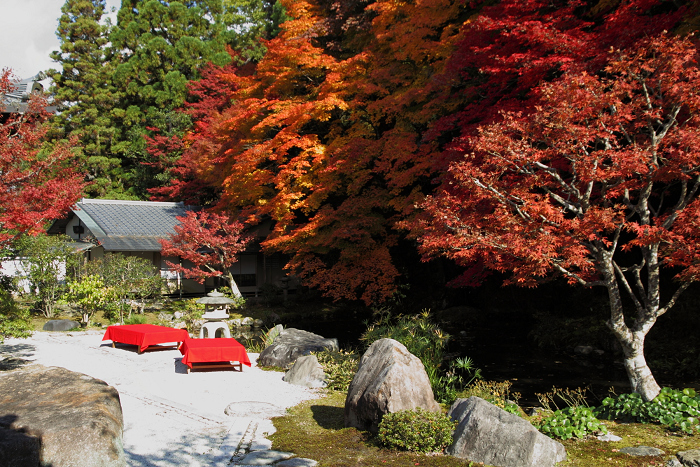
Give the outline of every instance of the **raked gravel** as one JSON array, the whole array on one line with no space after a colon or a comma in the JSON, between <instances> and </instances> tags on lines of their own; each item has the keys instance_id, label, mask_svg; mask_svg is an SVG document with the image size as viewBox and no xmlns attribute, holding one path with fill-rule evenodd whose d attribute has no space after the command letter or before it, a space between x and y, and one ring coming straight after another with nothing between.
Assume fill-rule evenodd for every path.
<instances>
[{"instance_id":1,"label":"raked gravel","mask_svg":"<svg viewBox=\"0 0 700 467\"><path fill-rule=\"evenodd\" d=\"M24 359L47 366L58 366L102 380L119 390L124 420L124 450L129 466L211 466L240 465L250 451L267 450L271 446L266 437L275 431L270 417L284 414L286 409L306 400L319 397L318 391L282 382L283 373L261 370L256 364L258 354L249 353L252 367L243 366L243 371L194 371L188 374L179 350L149 350L139 355L136 347L117 344L113 349L110 341L102 341L103 331L75 331L71 332L36 332L28 339L8 338L0 347L0 360L8 357Z\"/></svg>"}]
</instances>

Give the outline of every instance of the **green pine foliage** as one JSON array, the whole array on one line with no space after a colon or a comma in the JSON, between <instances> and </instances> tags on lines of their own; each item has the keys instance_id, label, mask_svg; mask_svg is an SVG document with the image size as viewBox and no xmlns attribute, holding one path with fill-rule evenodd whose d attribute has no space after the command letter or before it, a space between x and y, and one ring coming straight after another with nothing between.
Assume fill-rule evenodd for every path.
<instances>
[{"instance_id":1,"label":"green pine foliage","mask_svg":"<svg viewBox=\"0 0 700 467\"><path fill-rule=\"evenodd\" d=\"M84 190L88 196L117 199L148 199L150 188L167 185L170 180L155 158L149 154L146 137L156 135L177 139L192 127L192 121L186 113L177 111L188 101L188 82L200 79L200 71L209 63L223 66L231 61L228 47L240 55L239 61L258 61L267 50L258 39L274 37L287 17L280 3L261 0L123 0L114 26L105 17L105 0L65 0L56 33L60 41L60 50L52 52L51 58L63 68L47 71L54 82L52 89L59 111L53 119L50 140L53 145L77 135L80 144L75 147L90 185Z\"/></svg>"},{"instance_id":2,"label":"green pine foliage","mask_svg":"<svg viewBox=\"0 0 700 467\"><path fill-rule=\"evenodd\" d=\"M62 70L49 69L48 74L53 80L52 91L58 110L51 123L50 138L53 144L77 136L80 143L75 148L79 155L83 170L91 183L86 189L86 194L96 197L122 197L118 194L123 192L121 161L113 152L112 143L119 138L119 129L115 124L115 113L120 94L111 80L116 65L115 58L108 46L110 25L103 20L106 6L104 0L65 0L56 34L60 42L60 50L51 53L50 57L62 66Z\"/></svg>"}]
</instances>

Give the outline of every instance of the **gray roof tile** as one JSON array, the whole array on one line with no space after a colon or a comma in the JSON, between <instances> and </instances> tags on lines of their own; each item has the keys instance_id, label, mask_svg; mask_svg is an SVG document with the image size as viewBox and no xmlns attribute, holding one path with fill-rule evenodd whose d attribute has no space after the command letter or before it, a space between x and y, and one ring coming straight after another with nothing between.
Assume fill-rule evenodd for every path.
<instances>
[{"instance_id":1,"label":"gray roof tile","mask_svg":"<svg viewBox=\"0 0 700 467\"><path fill-rule=\"evenodd\" d=\"M84 222L106 251L160 251L160 245L158 239L165 238L174 233L174 228L179 222L176 217L185 215L188 210L196 209L181 203L84 199L78 202L74 211Z\"/></svg>"}]
</instances>

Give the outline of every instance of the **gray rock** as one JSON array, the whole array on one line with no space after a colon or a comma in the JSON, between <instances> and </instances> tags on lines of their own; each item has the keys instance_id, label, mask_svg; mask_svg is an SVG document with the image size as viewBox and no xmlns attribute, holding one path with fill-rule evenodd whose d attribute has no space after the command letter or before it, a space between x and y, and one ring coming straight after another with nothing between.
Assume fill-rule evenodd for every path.
<instances>
[{"instance_id":1,"label":"gray rock","mask_svg":"<svg viewBox=\"0 0 700 467\"><path fill-rule=\"evenodd\" d=\"M288 459L294 456L293 453L277 451L255 451L248 454L239 461L239 465L269 465L276 462Z\"/></svg>"},{"instance_id":2,"label":"gray rock","mask_svg":"<svg viewBox=\"0 0 700 467\"><path fill-rule=\"evenodd\" d=\"M677 453L677 457L684 467L700 467L700 449L691 449L693 450L682 451Z\"/></svg>"},{"instance_id":3,"label":"gray rock","mask_svg":"<svg viewBox=\"0 0 700 467\"><path fill-rule=\"evenodd\" d=\"M258 357L257 364L261 366L287 368L296 361L298 357L308 355L315 351L332 350L338 350L338 344L337 339L328 339L313 333L293 328L288 328L282 330L271 345L266 348Z\"/></svg>"},{"instance_id":4,"label":"gray rock","mask_svg":"<svg viewBox=\"0 0 700 467\"><path fill-rule=\"evenodd\" d=\"M119 395L116 389L97 379L61 368L34 365L28 368L4 373L0 378L0 398L2 402L0 414L0 465L49 465L65 467L89 466L94 467L121 467L126 466L122 440L123 421ZM17 459L26 459L28 464L20 463Z\"/></svg>"},{"instance_id":5,"label":"gray rock","mask_svg":"<svg viewBox=\"0 0 700 467\"><path fill-rule=\"evenodd\" d=\"M311 459L303 458L291 458L293 459L286 460L275 464L275 467L314 467L319 463L316 461Z\"/></svg>"},{"instance_id":6,"label":"gray rock","mask_svg":"<svg viewBox=\"0 0 700 467\"><path fill-rule=\"evenodd\" d=\"M44 324L43 329L45 331L66 331L77 328L81 325L79 323L71 320L49 320Z\"/></svg>"},{"instance_id":7,"label":"gray rock","mask_svg":"<svg viewBox=\"0 0 700 467\"><path fill-rule=\"evenodd\" d=\"M577 346L573 349L575 354L582 355L590 355L593 351L594 350L592 346L582 345L578 345L580 346Z\"/></svg>"},{"instance_id":8,"label":"gray rock","mask_svg":"<svg viewBox=\"0 0 700 467\"><path fill-rule=\"evenodd\" d=\"M542 434L531 424L518 416L508 413L501 409L478 397L471 397L467 399L457 399L447 414L458 423L454 436L453 444L446 449L447 454L457 457L496 466L515 467L548 467L566 459L566 451L563 445Z\"/></svg>"},{"instance_id":9,"label":"gray rock","mask_svg":"<svg viewBox=\"0 0 700 467\"><path fill-rule=\"evenodd\" d=\"M622 438L611 433L608 433L604 435L600 435L596 437L599 441L610 442L615 442L620 441L623 439Z\"/></svg>"},{"instance_id":10,"label":"gray rock","mask_svg":"<svg viewBox=\"0 0 700 467\"><path fill-rule=\"evenodd\" d=\"M421 361L409 352L404 345L392 339L381 339L374 342L362 357L356 374L349 387L345 405L345 426L366 430L376 433L384 414L420 408L433 412L438 412L440 408L434 397L427 374Z\"/></svg>"},{"instance_id":11,"label":"gray rock","mask_svg":"<svg viewBox=\"0 0 700 467\"><path fill-rule=\"evenodd\" d=\"M663 455L665 452L657 448L646 446L639 446L635 447L627 447L620 449L620 452L633 456L656 456Z\"/></svg>"},{"instance_id":12,"label":"gray rock","mask_svg":"<svg viewBox=\"0 0 700 467\"><path fill-rule=\"evenodd\" d=\"M326 380L326 375L316 356L314 355L303 356L298 358L290 370L285 373L283 380L291 384L298 385L310 388L321 388L327 386Z\"/></svg>"},{"instance_id":13,"label":"gray rock","mask_svg":"<svg viewBox=\"0 0 700 467\"><path fill-rule=\"evenodd\" d=\"M665 467L684 467L682 463L677 459L679 458L674 457L666 462Z\"/></svg>"}]
</instances>

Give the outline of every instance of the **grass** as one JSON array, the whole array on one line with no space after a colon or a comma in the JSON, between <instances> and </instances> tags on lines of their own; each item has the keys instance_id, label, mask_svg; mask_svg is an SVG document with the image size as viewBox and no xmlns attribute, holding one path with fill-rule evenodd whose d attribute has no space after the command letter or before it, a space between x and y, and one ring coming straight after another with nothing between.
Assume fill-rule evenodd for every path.
<instances>
[{"instance_id":1,"label":"grass","mask_svg":"<svg viewBox=\"0 0 700 467\"><path fill-rule=\"evenodd\" d=\"M292 452L298 456L317 460L319 467L373 467L386 465L398 467L411 466L475 466L479 464L444 455L433 456L389 450L379 447L371 434L352 428L344 428L344 406L346 394L342 392L330 392L319 399L304 402L288 410L287 416L273 419L277 431L270 438L273 443L273 449ZM662 466L679 451L696 449L700 440L695 436L689 436L670 432L662 426L650 424L623 424L605 420L610 432L622 438L619 442L605 442L593 439L562 441L567 451L567 460L560 463L556 467L637 467ZM642 445L660 448L667 454L661 456L633 457L618 451L625 447Z\"/></svg>"}]
</instances>

